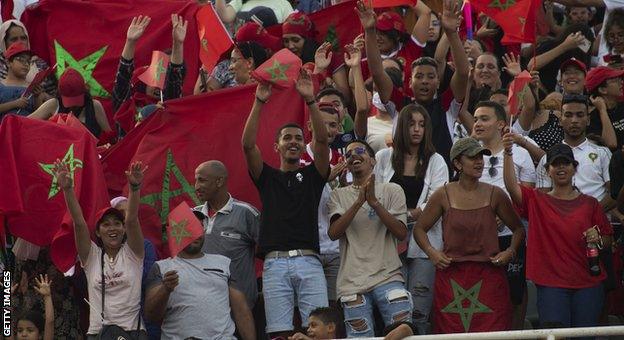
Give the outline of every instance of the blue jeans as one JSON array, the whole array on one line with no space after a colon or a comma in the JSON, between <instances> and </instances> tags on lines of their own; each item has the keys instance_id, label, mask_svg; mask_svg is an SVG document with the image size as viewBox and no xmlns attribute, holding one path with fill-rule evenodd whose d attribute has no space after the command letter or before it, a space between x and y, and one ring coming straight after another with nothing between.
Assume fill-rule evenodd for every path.
<instances>
[{"instance_id":1,"label":"blue jeans","mask_svg":"<svg viewBox=\"0 0 624 340\"><path fill-rule=\"evenodd\" d=\"M566 327L588 327L597 326L599 317L603 306L604 298L604 290L602 284L591 287L582 289L570 289L541 286L537 285L537 303L540 325L545 328Z\"/></svg>"},{"instance_id":2,"label":"blue jeans","mask_svg":"<svg viewBox=\"0 0 624 340\"><path fill-rule=\"evenodd\" d=\"M293 317L296 297L303 328L307 327L308 317L311 311L319 307L328 307L327 288L323 268L318 258L314 256L299 256L290 258L275 258L265 260L263 274L263 291L266 319L266 333L272 333L294 330Z\"/></svg>"},{"instance_id":3,"label":"blue jeans","mask_svg":"<svg viewBox=\"0 0 624 340\"><path fill-rule=\"evenodd\" d=\"M357 337L374 337L374 326L373 305L376 305L383 319L385 327L397 322L410 321L412 312L412 302L411 295L405 288L402 282L394 281L376 287L366 293L356 294L349 296L341 296L341 302L344 312L346 330L348 338Z\"/></svg>"},{"instance_id":4,"label":"blue jeans","mask_svg":"<svg viewBox=\"0 0 624 340\"><path fill-rule=\"evenodd\" d=\"M430 330L429 318L432 306L435 276L436 269L432 262L427 258L412 258L409 263L408 289L412 295L413 305L413 311L412 320L420 335L428 334Z\"/></svg>"}]
</instances>

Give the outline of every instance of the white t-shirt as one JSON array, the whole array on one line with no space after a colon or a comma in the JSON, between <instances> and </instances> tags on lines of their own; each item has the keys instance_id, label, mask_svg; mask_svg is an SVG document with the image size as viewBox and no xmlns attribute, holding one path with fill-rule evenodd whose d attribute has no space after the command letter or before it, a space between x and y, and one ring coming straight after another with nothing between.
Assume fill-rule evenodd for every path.
<instances>
[{"instance_id":1,"label":"white t-shirt","mask_svg":"<svg viewBox=\"0 0 624 340\"><path fill-rule=\"evenodd\" d=\"M112 261L106 253L104 257L105 293L104 325L114 324L128 331L136 330L139 316L143 265L143 259L134 254L125 241L120 250ZM87 334L95 335L101 331L102 327L101 313L102 309L101 284L101 259L102 249L91 241L91 248L86 263L80 263L84 269L87 281L90 310L89 326ZM141 329L145 329L143 323L141 321Z\"/></svg>"},{"instance_id":2,"label":"white t-shirt","mask_svg":"<svg viewBox=\"0 0 624 340\"><path fill-rule=\"evenodd\" d=\"M607 193L607 188L606 183L610 181L609 168L610 159L612 154L608 148L602 147L595 144L586 139L584 142L577 146L572 148L575 160L579 163L577 170L573 178L573 185L577 187L581 193L594 197L598 200L602 200ZM537 167L537 183L536 187L552 187L551 180L544 166L546 162L546 156L543 156Z\"/></svg>"},{"instance_id":3,"label":"white t-shirt","mask_svg":"<svg viewBox=\"0 0 624 340\"><path fill-rule=\"evenodd\" d=\"M484 167L480 181L486 183L499 187L509 195L504 183L503 169L504 159L504 150L490 156L484 155ZM516 177L518 182L523 182L536 183L537 178L534 164L527 150L521 147L514 145L512 149L514 166ZM511 230L505 226L501 229L499 229L499 236L506 236L512 234ZM490 176L490 172L493 176Z\"/></svg>"},{"instance_id":4,"label":"white t-shirt","mask_svg":"<svg viewBox=\"0 0 624 340\"><path fill-rule=\"evenodd\" d=\"M604 56L609 54L610 52L607 46L606 41L606 36L604 35L604 31L610 12L614 9L620 8L624 8L624 0L603 0L604 4L605 4L606 8L604 19L601 32L600 31L601 36L601 40L599 48L598 57L598 65L606 65L603 58Z\"/></svg>"},{"instance_id":5,"label":"white t-shirt","mask_svg":"<svg viewBox=\"0 0 624 340\"><path fill-rule=\"evenodd\" d=\"M367 132L366 141L373 149L375 153L382 149L387 148L388 146L387 142L392 140L393 122L392 120L387 120L389 121L379 119L375 116L371 116L373 117L368 117L367 124Z\"/></svg>"}]
</instances>

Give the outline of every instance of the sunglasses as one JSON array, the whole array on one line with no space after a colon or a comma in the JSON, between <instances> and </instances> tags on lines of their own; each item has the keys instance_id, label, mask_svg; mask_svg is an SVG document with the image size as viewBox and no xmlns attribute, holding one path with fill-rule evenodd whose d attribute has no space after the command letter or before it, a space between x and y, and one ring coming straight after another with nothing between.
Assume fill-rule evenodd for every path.
<instances>
[{"instance_id":1,"label":"sunglasses","mask_svg":"<svg viewBox=\"0 0 624 340\"><path fill-rule=\"evenodd\" d=\"M489 160L490 164L490 168L488 169L488 173L491 178L496 177L498 174L498 169L494 167L498 165L499 161L497 157L490 157Z\"/></svg>"},{"instance_id":2,"label":"sunglasses","mask_svg":"<svg viewBox=\"0 0 624 340\"><path fill-rule=\"evenodd\" d=\"M352 157L354 153L357 155L362 155L367 153L367 151L365 147L359 146L347 151L345 154L345 158L348 159Z\"/></svg>"}]
</instances>

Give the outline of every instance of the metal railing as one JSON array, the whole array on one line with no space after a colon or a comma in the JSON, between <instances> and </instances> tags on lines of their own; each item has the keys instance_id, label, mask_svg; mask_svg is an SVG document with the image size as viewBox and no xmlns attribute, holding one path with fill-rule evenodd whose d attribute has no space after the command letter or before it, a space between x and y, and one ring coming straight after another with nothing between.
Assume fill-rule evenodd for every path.
<instances>
[{"instance_id":1,"label":"metal railing","mask_svg":"<svg viewBox=\"0 0 624 340\"><path fill-rule=\"evenodd\" d=\"M624 335L624 326L606 326L602 327L569 328L549 329L527 330L467 333L445 334L431 335L411 336L404 339L409 340L439 340L443 339L448 340L472 339L487 340L498 339L496 340L513 339L542 339L553 340L563 338L572 338L592 336L607 336ZM381 340L384 338L366 338L370 340Z\"/></svg>"}]
</instances>

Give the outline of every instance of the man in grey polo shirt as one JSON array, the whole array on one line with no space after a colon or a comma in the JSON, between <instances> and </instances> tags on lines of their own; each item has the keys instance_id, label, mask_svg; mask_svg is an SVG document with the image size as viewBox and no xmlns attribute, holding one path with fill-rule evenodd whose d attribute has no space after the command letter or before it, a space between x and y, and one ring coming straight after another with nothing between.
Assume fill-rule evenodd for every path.
<instances>
[{"instance_id":1,"label":"man in grey polo shirt","mask_svg":"<svg viewBox=\"0 0 624 340\"><path fill-rule=\"evenodd\" d=\"M227 184L228 173L224 164L216 159L200 164L195 171L195 188L198 198L205 203L193 209L202 212L206 217L203 222L206 238L202 249L204 253L222 255L231 259L231 272L234 286L245 294L250 308L254 307L257 297L257 286L254 265L254 252L259 230L259 212L249 204L236 200L229 194Z\"/></svg>"}]
</instances>

